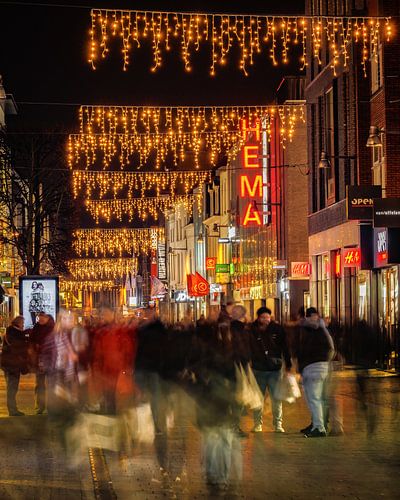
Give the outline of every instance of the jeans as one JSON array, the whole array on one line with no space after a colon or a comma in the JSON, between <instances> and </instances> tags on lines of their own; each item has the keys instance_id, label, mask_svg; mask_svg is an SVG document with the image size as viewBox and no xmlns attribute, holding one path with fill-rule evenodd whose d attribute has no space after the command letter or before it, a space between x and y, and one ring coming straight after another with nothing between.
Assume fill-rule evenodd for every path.
<instances>
[{"instance_id":1,"label":"jeans","mask_svg":"<svg viewBox=\"0 0 400 500\"><path fill-rule=\"evenodd\" d=\"M20 373L16 372L4 371L5 375L7 387L7 407L9 413L13 413L17 411L16 396L18 390L20 378Z\"/></svg>"},{"instance_id":2,"label":"jeans","mask_svg":"<svg viewBox=\"0 0 400 500\"><path fill-rule=\"evenodd\" d=\"M282 426L282 401L275 399L276 387L280 378L281 374L280 370L274 371L262 371L253 369L254 374L262 394L265 394L267 387L270 396L272 408L273 424L274 428ZM263 421L263 408L253 411L254 425L262 425Z\"/></svg>"},{"instance_id":3,"label":"jeans","mask_svg":"<svg viewBox=\"0 0 400 500\"><path fill-rule=\"evenodd\" d=\"M329 371L329 362L317 362L306 366L303 370L302 374L302 378L306 402L312 416L313 429L317 429L322 432L326 432L324 418L327 408L327 383Z\"/></svg>"}]
</instances>

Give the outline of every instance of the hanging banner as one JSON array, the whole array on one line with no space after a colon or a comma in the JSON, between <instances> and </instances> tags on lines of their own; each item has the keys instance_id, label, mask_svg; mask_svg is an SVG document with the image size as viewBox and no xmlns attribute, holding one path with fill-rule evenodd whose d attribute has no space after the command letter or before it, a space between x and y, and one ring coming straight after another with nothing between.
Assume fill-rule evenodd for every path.
<instances>
[{"instance_id":1,"label":"hanging banner","mask_svg":"<svg viewBox=\"0 0 400 500\"><path fill-rule=\"evenodd\" d=\"M158 278L161 280L167 280L167 275L166 254L166 246L164 241L162 241L158 240L157 247L157 251L158 273Z\"/></svg>"},{"instance_id":2,"label":"hanging banner","mask_svg":"<svg viewBox=\"0 0 400 500\"><path fill-rule=\"evenodd\" d=\"M207 257L206 260L206 270L215 270L216 268L216 257Z\"/></svg>"},{"instance_id":3,"label":"hanging banner","mask_svg":"<svg viewBox=\"0 0 400 500\"><path fill-rule=\"evenodd\" d=\"M197 297L208 295L210 292L210 287L208 281L197 272L195 274L191 274L187 275L187 279L188 293L190 296Z\"/></svg>"}]
</instances>

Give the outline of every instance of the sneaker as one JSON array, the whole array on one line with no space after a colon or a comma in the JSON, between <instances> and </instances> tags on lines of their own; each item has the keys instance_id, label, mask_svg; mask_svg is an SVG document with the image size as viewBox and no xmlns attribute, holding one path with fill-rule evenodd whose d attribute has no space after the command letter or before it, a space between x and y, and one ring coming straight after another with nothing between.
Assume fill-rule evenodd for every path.
<instances>
[{"instance_id":1,"label":"sneaker","mask_svg":"<svg viewBox=\"0 0 400 500\"><path fill-rule=\"evenodd\" d=\"M45 410L43 409L37 409L35 413L37 414L35 415L41 415L43 414Z\"/></svg>"},{"instance_id":2,"label":"sneaker","mask_svg":"<svg viewBox=\"0 0 400 500\"><path fill-rule=\"evenodd\" d=\"M18 410L10 412L9 411L9 416L25 416L25 413L22 412Z\"/></svg>"},{"instance_id":3,"label":"sneaker","mask_svg":"<svg viewBox=\"0 0 400 500\"><path fill-rule=\"evenodd\" d=\"M262 424L257 424L259 425L255 425L252 430L253 433L261 433L263 431Z\"/></svg>"},{"instance_id":4,"label":"sneaker","mask_svg":"<svg viewBox=\"0 0 400 500\"><path fill-rule=\"evenodd\" d=\"M306 427L300 430L300 433L305 434L311 431L312 429L312 423L310 424Z\"/></svg>"},{"instance_id":5,"label":"sneaker","mask_svg":"<svg viewBox=\"0 0 400 500\"><path fill-rule=\"evenodd\" d=\"M304 434L304 437L309 438L326 437L326 435L327 435L325 431L320 431L320 430L316 428Z\"/></svg>"},{"instance_id":6,"label":"sneaker","mask_svg":"<svg viewBox=\"0 0 400 500\"><path fill-rule=\"evenodd\" d=\"M283 425L278 425L274 427L274 432L277 433L285 433L285 431L283 427L281 426Z\"/></svg>"}]
</instances>

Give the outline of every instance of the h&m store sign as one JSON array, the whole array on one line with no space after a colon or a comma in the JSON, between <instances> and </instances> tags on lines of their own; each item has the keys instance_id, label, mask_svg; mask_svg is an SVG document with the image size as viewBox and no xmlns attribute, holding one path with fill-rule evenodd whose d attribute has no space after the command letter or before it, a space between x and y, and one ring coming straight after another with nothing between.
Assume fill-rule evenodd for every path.
<instances>
[{"instance_id":1,"label":"h&m store sign","mask_svg":"<svg viewBox=\"0 0 400 500\"><path fill-rule=\"evenodd\" d=\"M241 159L242 167L239 172L238 182L240 225L251 227L264 225L268 223L268 173L267 166L268 143L266 135L266 131L262 130L261 123L259 119L254 120L250 126L248 119L243 119L241 125L242 137L244 141Z\"/></svg>"}]
</instances>

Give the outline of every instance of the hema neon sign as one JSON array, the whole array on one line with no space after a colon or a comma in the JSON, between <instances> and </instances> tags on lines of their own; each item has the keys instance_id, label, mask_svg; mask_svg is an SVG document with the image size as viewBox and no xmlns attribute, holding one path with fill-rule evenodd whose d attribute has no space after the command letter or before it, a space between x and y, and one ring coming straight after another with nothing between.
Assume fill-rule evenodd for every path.
<instances>
[{"instance_id":1,"label":"hema neon sign","mask_svg":"<svg viewBox=\"0 0 400 500\"><path fill-rule=\"evenodd\" d=\"M245 118L241 123L242 137L246 142L242 149L242 163L243 167L240 172L239 181L239 196L241 200L241 214L240 221L243 226L260 226L269 222L263 208L267 203L267 177L266 179L267 166L266 151L264 151L264 138L266 144L266 138L261 130L261 124L258 118L251 128ZM262 162L260 165L260 143L263 143Z\"/></svg>"}]
</instances>

